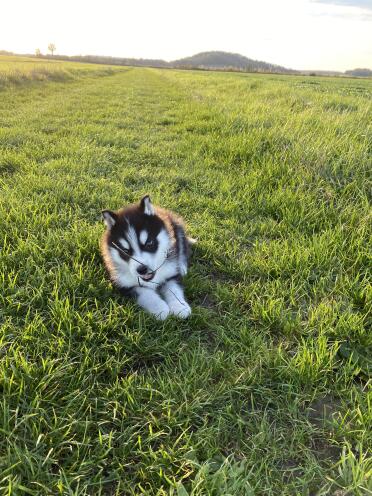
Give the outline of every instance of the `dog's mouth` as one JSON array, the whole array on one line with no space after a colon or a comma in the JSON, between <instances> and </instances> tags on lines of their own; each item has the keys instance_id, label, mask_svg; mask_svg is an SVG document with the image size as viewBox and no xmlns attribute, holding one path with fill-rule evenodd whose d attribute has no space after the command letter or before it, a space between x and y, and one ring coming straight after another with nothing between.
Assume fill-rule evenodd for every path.
<instances>
[{"instance_id":1,"label":"dog's mouth","mask_svg":"<svg viewBox=\"0 0 372 496\"><path fill-rule=\"evenodd\" d=\"M154 272L149 272L148 274L140 276L142 280L147 281L151 281L154 277L156 273L156 270L155 272L153 271Z\"/></svg>"}]
</instances>

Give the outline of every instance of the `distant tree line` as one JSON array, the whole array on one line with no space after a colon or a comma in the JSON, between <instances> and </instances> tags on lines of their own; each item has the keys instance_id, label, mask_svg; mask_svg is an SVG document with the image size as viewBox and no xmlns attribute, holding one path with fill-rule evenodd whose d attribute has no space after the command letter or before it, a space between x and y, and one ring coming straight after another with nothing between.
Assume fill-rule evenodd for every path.
<instances>
[{"instance_id":1,"label":"distant tree line","mask_svg":"<svg viewBox=\"0 0 372 496\"><path fill-rule=\"evenodd\" d=\"M372 75L372 70L365 68L356 68L356 69L345 71L346 76L347 75L359 77L371 77Z\"/></svg>"},{"instance_id":2,"label":"distant tree line","mask_svg":"<svg viewBox=\"0 0 372 496\"><path fill-rule=\"evenodd\" d=\"M204 52L190 57L169 62L159 59L145 59L127 58L106 56L86 55L67 56L63 55L53 55L53 59L60 60L66 60L80 62L127 66L146 66L164 68L196 69L203 70L214 70L231 71L254 72L285 73L299 73L297 71L277 65L251 59L238 54L234 54L226 52ZM48 57L47 54L42 57Z\"/></svg>"},{"instance_id":3,"label":"distant tree line","mask_svg":"<svg viewBox=\"0 0 372 496\"><path fill-rule=\"evenodd\" d=\"M166 61L153 59L145 59L125 58L105 56L87 55L66 56L64 55L54 55L52 59L63 60L90 63L129 66L127 65L138 66L167 67L170 65Z\"/></svg>"},{"instance_id":4,"label":"distant tree line","mask_svg":"<svg viewBox=\"0 0 372 496\"><path fill-rule=\"evenodd\" d=\"M48 48L50 54L43 55L39 49L35 49L35 54L16 54L12 52L4 50L0 50L0 55L20 55L30 57L34 57L57 60L62 60L79 62L125 66L155 67L160 68L174 68L196 70L208 70L231 71L293 74L328 75L343 75L355 77L372 77L372 70L365 68L361 68L345 71L345 73L332 73L328 71L319 71L315 72L305 71L296 71L282 66L269 63L248 58L239 54L218 51L204 52L188 57L170 62L159 59L142 59L105 56L91 55L79 55L71 56L54 54L56 47L54 43L49 43Z\"/></svg>"}]
</instances>

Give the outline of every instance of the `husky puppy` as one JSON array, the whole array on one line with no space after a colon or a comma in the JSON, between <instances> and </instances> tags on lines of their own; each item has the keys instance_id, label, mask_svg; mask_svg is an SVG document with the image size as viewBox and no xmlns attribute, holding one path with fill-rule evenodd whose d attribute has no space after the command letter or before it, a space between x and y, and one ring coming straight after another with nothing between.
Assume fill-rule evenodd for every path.
<instances>
[{"instance_id":1,"label":"husky puppy","mask_svg":"<svg viewBox=\"0 0 372 496\"><path fill-rule=\"evenodd\" d=\"M106 268L113 284L126 296L134 297L141 307L163 321L171 314L186 319L191 313L191 308L185 299L181 279L187 272L189 245L189 241L185 233L183 221L172 212L154 206L147 194L138 204L134 204L116 211L106 210L102 212L104 222L107 228L101 240L101 251Z\"/></svg>"}]
</instances>

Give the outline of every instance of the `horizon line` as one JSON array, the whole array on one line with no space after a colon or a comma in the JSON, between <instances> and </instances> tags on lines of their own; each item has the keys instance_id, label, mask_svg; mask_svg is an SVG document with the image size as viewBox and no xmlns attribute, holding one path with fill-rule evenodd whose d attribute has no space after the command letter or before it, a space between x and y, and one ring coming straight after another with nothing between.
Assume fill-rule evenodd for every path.
<instances>
[{"instance_id":1,"label":"horizon line","mask_svg":"<svg viewBox=\"0 0 372 496\"><path fill-rule=\"evenodd\" d=\"M237 52L230 52L223 50L206 50L195 53L195 54L170 60L163 58L135 57L131 56L113 55L86 53L87 54L77 53L72 55L62 54L56 54L40 53L39 56L34 53L24 53L14 52L10 50L0 49L0 55L5 52L8 54L18 56L29 56L34 58L41 57L45 57L49 58L60 57L72 58L75 57L100 57L126 60L124 59L143 61L154 61L163 62L167 64L171 64L189 58L197 56L197 55L213 53L222 53L232 55L237 55L248 59L254 62L258 62L267 64L282 68L288 71L300 72L313 72L326 73L324 72L345 74L348 70L372 70L370 67L355 67L344 71L335 69L295 69L291 67L287 67L277 63L252 58ZM35 51L39 49L36 47Z\"/></svg>"}]
</instances>

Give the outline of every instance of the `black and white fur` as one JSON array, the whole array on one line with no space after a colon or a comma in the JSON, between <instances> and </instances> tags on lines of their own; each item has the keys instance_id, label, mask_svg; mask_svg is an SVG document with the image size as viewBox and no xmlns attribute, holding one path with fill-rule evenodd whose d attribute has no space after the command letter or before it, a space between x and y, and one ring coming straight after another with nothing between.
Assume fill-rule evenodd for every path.
<instances>
[{"instance_id":1,"label":"black and white fur","mask_svg":"<svg viewBox=\"0 0 372 496\"><path fill-rule=\"evenodd\" d=\"M191 313L191 309L185 298L181 278L187 273L188 265L189 240L186 236L182 219L170 211L156 207L152 203L149 196L145 196L139 203L114 211L106 210L102 212L106 230L101 241L101 251L107 271L113 284L126 296L134 297L141 307L163 321L170 315L175 315L181 318L187 318Z\"/></svg>"}]
</instances>

